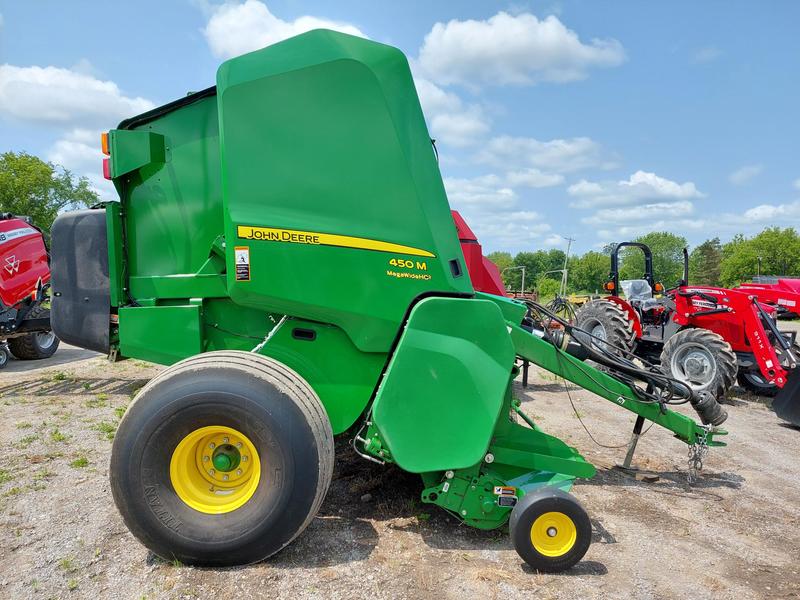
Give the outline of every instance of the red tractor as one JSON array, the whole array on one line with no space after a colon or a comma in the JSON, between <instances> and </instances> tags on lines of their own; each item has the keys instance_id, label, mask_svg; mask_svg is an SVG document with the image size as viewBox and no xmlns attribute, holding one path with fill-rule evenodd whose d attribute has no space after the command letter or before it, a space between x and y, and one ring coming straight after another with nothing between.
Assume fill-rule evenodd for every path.
<instances>
[{"instance_id":1,"label":"red tractor","mask_svg":"<svg viewBox=\"0 0 800 600\"><path fill-rule=\"evenodd\" d=\"M766 278L760 277L770 281L747 282L733 288L734 290L757 296L759 302L774 307L778 318L793 319L800 317L800 279L792 278Z\"/></svg>"},{"instance_id":2,"label":"red tractor","mask_svg":"<svg viewBox=\"0 0 800 600\"><path fill-rule=\"evenodd\" d=\"M800 390L800 379L791 377L797 365L799 353L792 334L780 332L775 323L775 308L760 303L755 295L744 289L735 290L713 287L688 285L688 255L685 249L683 277L675 287L667 290L654 278L652 253L645 244L625 242L617 245L611 255L611 273L604 288L610 295L590 302L577 311L577 326L590 334L592 343L601 346L604 340L608 342L608 349L626 351L652 363L660 363L666 374L686 382L695 389L708 391L721 399L737 379L742 386L760 394L773 394L779 389L783 390L772 404L780 417L800 426L800 403L793 398ZM619 281L619 252L626 247L638 248L644 253L645 269L642 279Z\"/></svg>"},{"instance_id":3,"label":"red tractor","mask_svg":"<svg viewBox=\"0 0 800 600\"><path fill-rule=\"evenodd\" d=\"M57 349L59 341L50 328L49 310L46 306L50 278L49 257L42 232L30 223L30 219L0 212L0 369L9 361L9 352L19 359L38 359L50 357Z\"/></svg>"}]
</instances>

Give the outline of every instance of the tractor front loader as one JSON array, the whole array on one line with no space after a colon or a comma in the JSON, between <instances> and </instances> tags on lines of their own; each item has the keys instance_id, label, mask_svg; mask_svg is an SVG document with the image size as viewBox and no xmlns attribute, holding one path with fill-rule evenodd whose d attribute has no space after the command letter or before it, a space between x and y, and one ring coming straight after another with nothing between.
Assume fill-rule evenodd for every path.
<instances>
[{"instance_id":1,"label":"tractor front loader","mask_svg":"<svg viewBox=\"0 0 800 600\"><path fill-rule=\"evenodd\" d=\"M675 287L668 290L655 278L651 251L645 244L623 241L611 252L611 270L605 289L609 295L584 305L577 313L577 326L594 335L593 343L602 345L604 340L649 362L661 365L665 373L690 385L697 391L708 391L722 399L737 379L743 387L760 394L777 396L772 406L780 418L800 426L800 375L795 374L800 354L792 333L778 331L775 317L776 307L760 303L762 290L746 288L728 289L709 286L689 286L688 281L688 252L683 250L683 276ZM637 248L643 252L645 269L642 279L620 281L619 274L619 252L626 247Z\"/></svg>"},{"instance_id":2,"label":"tractor front loader","mask_svg":"<svg viewBox=\"0 0 800 600\"><path fill-rule=\"evenodd\" d=\"M717 440L725 414L711 396L694 394L686 385L575 341L568 326L556 334L526 322L527 305L502 297L473 291L429 136L405 56L394 47L320 29L223 63L215 86L124 121L104 137L105 167L121 198L100 208L64 214L53 224L53 327L64 341L108 353L114 358L134 357L170 366L142 388L122 419L113 446L110 470L112 495L129 529L157 555L191 564L217 566L251 563L277 553L304 530L320 507L332 477L335 436L348 434L361 457L421 474L423 502L442 507L464 523L484 530L509 526L515 549L535 569L560 572L578 562L590 546L591 526L586 512L568 491L576 478L593 477L596 469L573 448L542 431L512 396L516 357L522 357L666 429L693 449L694 466ZM703 425L669 407L687 401L697 409ZM579 359L582 352L615 370L602 373Z\"/></svg>"}]
</instances>

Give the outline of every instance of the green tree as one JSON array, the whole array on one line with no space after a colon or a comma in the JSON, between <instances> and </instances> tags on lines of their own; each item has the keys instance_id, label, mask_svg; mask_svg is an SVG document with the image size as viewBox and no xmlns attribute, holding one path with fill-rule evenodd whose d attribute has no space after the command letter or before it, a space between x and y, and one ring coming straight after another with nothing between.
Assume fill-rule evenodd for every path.
<instances>
[{"instance_id":1,"label":"green tree","mask_svg":"<svg viewBox=\"0 0 800 600\"><path fill-rule=\"evenodd\" d=\"M540 276L536 281L534 287L538 293L540 302L548 301L554 298L559 291L560 285L560 279L556 280L549 276Z\"/></svg>"},{"instance_id":2,"label":"green tree","mask_svg":"<svg viewBox=\"0 0 800 600\"><path fill-rule=\"evenodd\" d=\"M97 194L89 188L89 181L84 177L77 178L70 171L26 153L6 152L0 155L0 212L8 212L18 215L30 216L36 226L48 233L53 221L61 211L91 205L99 200Z\"/></svg>"},{"instance_id":3,"label":"green tree","mask_svg":"<svg viewBox=\"0 0 800 600\"><path fill-rule=\"evenodd\" d=\"M654 278L658 282L662 282L667 288L674 285L681 279L683 268L683 260L682 251L688 244L684 237L668 232L652 232L636 238L635 242L643 243L650 247L653 257ZM644 255L638 248L624 248L620 254L620 279L641 279L644 273Z\"/></svg>"},{"instance_id":4,"label":"green tree","mask_svg":"<svg viewBox=\"0 0 800 600\"><path fill-rule=\"evenodd\" d=\"M737 235L729 242L723 246L720 278L723 285L731 286L750 279L758 273L760 258L762 275L800 275L800 235L792 228L767 228L752 238L746 238L742 235Z\"/></svg>"},{"instance_id":5,"label":"green tree","mask_svg":"<svg viewBox=\"0 0 800 600\"><path fill-rule=\"evenodd\" d=\"M513 259L510 253L501 251L496 251L489 254L487 258L497 266L501 273L501 277L506 288L507 288L508 290L511 272L504 270L513 265Z\"/></svg>"},{"instance_id":6,"label":"green tree","mask_svg":"<svg viewBox=\"0 0 800 600\"><path fill-rule=\"evenodd\" d=\"M609 255L594 251L589 251L581 256L575 256L570 259L568 278L568 289L573 292L578 292L593 293L601 291L603 283L606 281L610 270L610 259Z\"/></svg>"},{"instance_id":7,"label":"green tree","mask_svg":"<svg viewBox=\"0 0 800 600\"><path fill-rule=\"evenodd\" d=\"M694 284L715 286L719 285L721 268L722 254L722 247L719 237L707 240L692 250L690 257L690 283Z\"/></svg>"}]
</instances>

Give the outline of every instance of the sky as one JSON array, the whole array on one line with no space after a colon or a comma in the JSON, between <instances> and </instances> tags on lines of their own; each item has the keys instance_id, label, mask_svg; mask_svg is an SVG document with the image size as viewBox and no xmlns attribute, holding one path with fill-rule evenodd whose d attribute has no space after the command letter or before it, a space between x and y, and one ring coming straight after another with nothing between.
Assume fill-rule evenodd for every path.
<instances>
[{"instance_id":1,"label":"sky","mask_svg":"<svg viewBox=\"0 0 800 600\"><path fill-rule=\"evenodd\" d=\"M0 151L28 151L87 177L104 199L116 199L112 186L101 177L100 132L113 128L121 120L214 84L217 66L226 59L321 26L395 45L408 56L431 136L437 140L441 169L451 206L462 212L488 252L566 248L566 238L574 238L573 251L583 252L659 229L679 233L693 245L718 235L724 242L737 233L752 235L767 226L800 227L800 35L800 3L740 1L607 2L565 1L498 2L467 0L456 2L404 1L140 0L135 3L79 0L0 0Z\"/></svg>"}]
</instances>

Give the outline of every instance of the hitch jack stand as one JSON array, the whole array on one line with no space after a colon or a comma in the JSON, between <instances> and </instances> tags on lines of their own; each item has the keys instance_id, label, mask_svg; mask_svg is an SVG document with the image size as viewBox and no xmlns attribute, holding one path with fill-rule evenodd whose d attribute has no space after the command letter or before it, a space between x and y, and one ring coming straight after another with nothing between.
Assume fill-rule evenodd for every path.
<instances>
[{"instance_id":1,"label":"hitch jack stand","mask_svg":"<svg viewBox=\"0 0 800 600\"><path fill-rule=\"evenodd\" d=\"M640 437L645 419L639 414L636 419L631 437L627 447L627 452L621 468L625 470L632 470L631 465L634 453Z\"/></svg>"}]
</instances>

